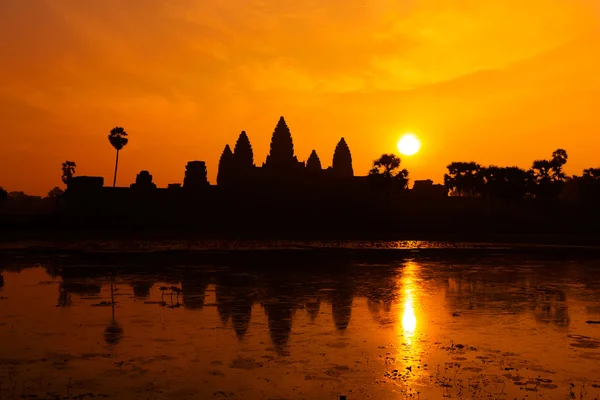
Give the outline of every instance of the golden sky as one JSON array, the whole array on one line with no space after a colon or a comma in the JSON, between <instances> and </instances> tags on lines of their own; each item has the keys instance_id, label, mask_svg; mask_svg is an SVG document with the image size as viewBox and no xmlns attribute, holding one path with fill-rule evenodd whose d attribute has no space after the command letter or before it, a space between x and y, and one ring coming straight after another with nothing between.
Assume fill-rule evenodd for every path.
<instances>
[{"instance_id":1,"label":"golden sky","mask_svg":"<svg viewBox=\"0 0 600 400\"><path fill-rule=\"evenodd\" d=\"M600 166L600 0L254 0L101 0L1 0L0 9L0 186L39 195L60 184L61 164L66 159L77 162L77 174L102 176L111 185L115 154L106 137L115 125L124 126L131 140L120 156L119 185L128 186L142 168L150 171L159 186L182 181L187 160L206 160L210 182L215 183L218 160L225 143L233 145L241 130L246 130L254 147L256 164L263 164L273 129L280 115L284 115L293 135L297 157L304 161L315 148L324 166L330 166L334 147L342 135L352 150L355 174L365 175L378 154L397 151L395 144L404 131L414 131L423 142L420 154L402 159L412 178L441 181L449 161L474 160L484 164L530 166L532 159L547 157L559 146L569 151L568 173L579 173L587 166Z\"/></svg>"}]
</instances>

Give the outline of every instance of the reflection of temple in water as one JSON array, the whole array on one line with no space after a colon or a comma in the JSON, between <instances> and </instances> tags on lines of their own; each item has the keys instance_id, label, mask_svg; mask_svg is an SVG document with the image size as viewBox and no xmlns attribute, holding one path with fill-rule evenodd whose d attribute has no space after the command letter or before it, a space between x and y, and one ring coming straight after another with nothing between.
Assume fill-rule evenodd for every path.
<instances>
[{"instance_id":1,"label":"reflection of temple in water","mask_svg":"<svg viewBox=\"0 0 600 400\"><path fill-rule=\"evenodd\" d=\"M153 285L153 282L145 280L140 280L138 281L133 281L131 285L133 290L134 297L137 299L144 300L148 298L150 294L150 291Z\"/></svg>"},{"instance_id":2,"label":"reflection of temple in water","mask_svg":"<svg viewBox=\"0 0 600 400\"><path fill-rule=\"evenodd\" d=\"M347 328L349 324L352 310L353 296L352 288L347 286L343 286L331 293L331 300L333 319L337 330L343 330Z\"/></svg>"},{"instance_id":3,"label":"reflection of temple in water","mask_svg":"<svg viewBox=\"0 0 600 400\"><path fill-rule=\"evenodd\" d=\"M253 295L251 287L252 283L249 279L239 279L238 277L224 276L220 276L216 278L215 294L217 305L217 310L224 326L230 321L238 339L242 341L248 329L250 324L253 301Z\"/></svg>"},{"instance_id":4,"label":"reflection of temple in water","mask_svg":"<svg viewBox=\"0 0 600 400\"><path fill-rule=\"evenodd\" d=\"M311 322L314 322L318 315L320 310L321 305L321 301L319 297L318 296L316 297L307 299L305 302L304 307L310 318Z\"/></svg>"},{"instance_id":5,"label":"reflection of temple in water","mask_svg":"<svg viewBox=\"0 0 600 400\"><path fill-rule=\"evenodd\" d=\"M238 266L228 261L227 270L215 265L180 268L150 267L145 271L132 267L87 267L75 262L73 267L47 268L56 278L63 280L57 285L58 307L79 306L81 297L100 299L113 279L120 289L126 283L132 290L123 290L121 294L156 304L160 297L159 287L175 285L180 288L185 310L215 310L221 321L240 341L247 340L253 329L261 329L261 324L252 325L251 320L262 307L267 322L263 332L268 335L275 350L282 354L286 353L294 326L293 318L319 323L321 314L331 315L333 322L330 328L340 331L353 329L353 304L363 304L355 299L363 298L373 320L380 325L393 324L402 328L405 340L411 330L419 333L419 297L413 295L418 292L419 280L428 279L426 269L411 262L372 266L364 266L350 262L288 259L284 257L265 266L262 258L255 264L243 258L243 265ZM552 324L558 327L568 327L570 322L566 291L559 285L549 285L543 276L536 275L534 282L525 270L518 273L507 273L505 269L484 268L457 264L451 268L435 271L436 284L444 288L439 295L444 296L449 312L509 313L514 314L527 313L540 324ZM112 323L106 326L106 344L117 344L123 333L114 317ZM214 288L215 302L206 307L208 288ZM268 255L273 261L278 256ZM292 266L289 270L279 265Z\"/></svg>"},{"instance_id":6,"label":"reflection of temple in water","mask_svg":"<svg viewBox=\"0 0 600 400\"><path fill-rule=\"evenodd\" d=\"M268 284L265 293L265 298L262 302L268 323L269 334L274 347L279 354L283 353L287 345L292 328L292 321L298 302L297 292L284 285L277 281Z\"/></svg>"},{"instance_id":7,"label":"reflection of temple in water","mask_svg":"<svg viewBox=\"0 0 600 400\"><path fill-rule=\"evenodd\" d=\"M177 272L155 274L151 272L143 273L133 269L107 274L107 270L102 268L59 268L54 270L56 277L63 279L58 288L59 295L58 305L64 307L74 304L73 295L99 297L114 278L117 287L127 283L132 291L128 293L135 299L147 301L151 303L169 296L170 290L158 291L176 284L181 288L182 303L186 310L204 310L208 288L214 287L216 311L223 326L230 326L240 342L244 339L251 325L252 312L255 305L261 305L266 316L268 333L274 349L281 355L286 353L293 327L293 321L297 310L304 309L310 321L316 322L322 312L331 313L334 330L344 331L351 326L352 307L355 297L367 297L371 309L380 305L389 311L397 285L394 280L397 268L383 268L366 272L348 265L341 265L330 271L318 268L292 277L280 271L276 272L269 270L240 274L195 268ZM105 328L105 342L112 345L118 343L122 336L122 329L115 319Z\"/></svg>"},{"instance_id":8,"label":"reflection of temple in water","mask_svg":"<svg viewBox=\"0 0 600 400\"><path fill-rule=\"evenodd\" d=\"M186 309L203 309L205 302L206 290L209 283L209 276L205 273L201 271L193 271L183 276L181 282L181 287L183 295L183 304Z\"/></svg>"}]
</instances>

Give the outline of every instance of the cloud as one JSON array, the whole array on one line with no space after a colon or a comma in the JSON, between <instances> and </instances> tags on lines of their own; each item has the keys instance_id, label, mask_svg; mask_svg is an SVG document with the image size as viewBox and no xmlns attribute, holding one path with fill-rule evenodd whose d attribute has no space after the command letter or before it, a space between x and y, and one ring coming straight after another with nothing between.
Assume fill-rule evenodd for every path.
<instances>
[{"instance_id":1,"label":"cloud","mask_svg":"<svg viewBox=\"0 0 600 400\"><path fill-rule=\"evenodd\" d=\"M219 151L243 129L255 132L257 158L266 155L269 134L279 115L284 114L305 138L296 138L298 151L307 154L313 146L325 157L342 134L357 146L354 156L357 171L367 170L369 161L392 144L399 129L422 129L439 157L450 158L458 145L442 146L448 133L466 129L481 132L483 123L511 113L510 105L541 103L531 114L538 115L544 108L544 95L571 97L576 90L598 88L596 64L588 61L598 40L599 7L596 0L340 0L320 1L264 0L260 1L232 0L115 0L93 1L69 0L5 0L0 2L0 73L4 83L0 88L0 119L12 136L26 143L43 142L52 154L36 161L44 172L77 150L91 164L90 173L110 174L112 159L96 154L105 144L105 133L115 124L127 125L136 135L129 148L132 159L123 159L123 172L133 176L145 161L162 170L152 173L160 183L175 179L174 172L189 158L205 158L209 163L209 175L214 178ZM151 157L156 142L167 136L178 139L164 142L164 157L176 166L166 167ZM16 160L9 144L0 166L4 170ZM38 157L32 146L20 144L20 158ZM547 125L535 115L528 124L533 131L543 131ZM423 174L439 175L443 172L423 164Z\"/></svg>"}]
</instances>

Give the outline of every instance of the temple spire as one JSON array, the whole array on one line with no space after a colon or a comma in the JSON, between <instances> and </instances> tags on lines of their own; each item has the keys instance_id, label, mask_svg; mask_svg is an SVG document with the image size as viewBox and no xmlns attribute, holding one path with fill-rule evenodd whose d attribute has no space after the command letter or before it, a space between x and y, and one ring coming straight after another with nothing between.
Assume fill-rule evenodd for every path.
<instances>
[{"instance_id":1,"label":"temple spire","mask_svg":"<svg viewBox=\"0 0 600 400\"><path fill-rule=\"evenodd\" d=\"M283 116L281 116L278 122L273 133L270 146L270 152L267 158L266 164L282 165L291 164L298 161L294 155L294 149L293 142L290 130Z\"/></svg>"},{"instance_id":2,"label":"temple spire","mask_svg":"<svg viewBox=\"0 0 600 400\"><path fill-rule=\"evenodd\" d=\"M223 185L230 184L233 176L234 168L234 157L229 145L226 145L223 151L219 161L217 179L217 185Z\"/></svg>"},{"instance_id":3,"label":"temple spire","mask_svg":"<svg viewBox=\"0 0 600 400\"><path fill-rule=\"evenodd\" d=\"M313 172L317 172L322 170L322 168L320 160L315 150L313 150L310 155L307 161L306 166L307 171Z\"/></svg>"},{"instance_id":4,"label":"temple spire","mask_svg":"<svg viewBox=\"0 0 600 400\"><path fill-rule=\"evenodd\" d=\"M250 141L245 131L242 131L236 143L233 154L233 157L238 168L245 170L250 169L254 166L252 145L251 147Z\"/></svg>"},{"instance_id":5,"label":"temple spire","mask_svg":"<svg viewBox=\"0 0 600 400\"><path fill-rule=\"evenodd\" d=\"M343 178L353 177L352 157L351 156L350 150L343 136L338 143L335 149L333 158L332 167L335 176Z\"/></svg>"}]
</instances>

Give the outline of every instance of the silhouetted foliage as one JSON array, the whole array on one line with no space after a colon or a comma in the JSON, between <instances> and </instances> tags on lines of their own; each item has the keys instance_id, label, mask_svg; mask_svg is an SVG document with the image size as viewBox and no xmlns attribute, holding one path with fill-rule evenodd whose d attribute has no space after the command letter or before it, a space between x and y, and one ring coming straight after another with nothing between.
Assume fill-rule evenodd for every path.
<instances>
[{"instance_id":1,"label":"silhouetted foliage","mask_svg":"<svg viewBox=\"0 0 600 400\"><path fill-rule=\"evenodd\" d=\"M332 165L332 169L335 176L342 178L348 178L354 176L352 164L352 159L351 155L350 150L344 138L341 139L336 146L333 157Z\"/></svg>"},{"instance_id":2,"label":"silhouetted foliage","mask_svg":"<svg viewBox=\"0 0 600 400\"><path fill-rule=\"evenodd\" d=\"M234 178L235 174L235 170L234 157L229 145L226 145L223 151L219 161L217 179L217 185L221 186L230 184Z\"/></svg>"},{"instance_id":3,"label":"silhouetted foliage","mask_svg":"<svg viewBox=\"0 0 600 400\"><path fill-rule=\"evenodd\" d=\"M8 199L15 201L21 201L26 199L30 197L30 196L26 194L22 191L15 191L8 193Z\"/></svg>"},{"instance_id":4,"label":"silhouetted foliage","mask_svg":"<svg viewBox=\"0 0 600 400\"><path fill-rule=\"evenodd\" d=\"M583 171L583 176L581 176L585 179L600 180L600 168L588 168Z\"/></svg>"},{"instance_id":5,"label":"silhouetted foliage","mask_svg":"<svg viewBox=\"0 0 600 400\"><path fill-rule=\"evenodd\" d=\"M483 178L480 172L481 166L474 162L453 162L447 166L448 173L444 175L444 183L449 190L457 192L459 196L465 195L471 196L480 192L483 185Z\"/></svg>"},{"instance_id":6,"label":"silhouetted foliage","mask_svg":"<svg viewBox=\"0 0 600 400\"><path fill-rule=\"evenodd\" d=\"M116 183L118 167L119 151L123 149L123 147L127 145L128 141L127 134L125 130L121 127L114 127L110 132L108 136L109 141L112 146L116 149L116 161L114 179L113 183L113 187L115 187Z\"/></svg>"},{"instance_id":7,"label":"silhouetted foliage","mask_svg":"<svg viewBox=\"0 0 600 400\"><path fill-rule=\"evenodd\" d=\"M585 206L594 208L595 209L600 201L600 168L589 168L584 170L581 178L575 177L573 179L578 185L580 200Z\"/></svg>"},{"instance_id":8,"label":"silhouetted foliage","mask_svg":"<svg viewBox=\"0 0 600 400\"><path fill-rule=\"evenodd\" d=\"M58 187L56 187L54 188L48 192L48 198L56 199L57 198L61 197L64 193L64 191Z\"/></svg>"},{"instance_id":9,"label":"silhouetted foliage","mask_svg":"<svg viewBox=\"0 0 600 400\"><path fill-rule=\"evenodd\" d=\"M65 161L62 165L62 175L61 179L64 184L68 186L69 183L75 174L76 164L75 162L71 161Z\"/></svg>"},{"instance_id":10,"label":"silhouetted foliage","mask_svg":"<svg viewBox=\"0 0 600 400\"><path fill-rule=\"evenodd\" d=\"M294 149L293 142L290 130L283 116L279 120L274 130L270 145L270 151L265 164L276 166L288 166L297 160L294 154Z\"/></svg>"},{"instance_id":11,"label":"silhouetted foliage","mask_svg":"<svg viewBox=\"0 0 600 400\"><path fill-rule=\"evenodd\" d=\"M549 201L556 197L563 189L565 181L565 175L563 171L563 167L566 163L568 158L566 151L562 149L558 149L552 153L552 159L548 160L536 160L533 162L531 176L531 191L535 198L545 202Z\"/></svg>"},{"instance_id":12,"label":"silhouetted foliage","mask_svg":"<svg viewBox=\"0 0 600 400\"><path fill-rule=\"evenodd\" d=\"M368 177L372 186L378 188L397 188L402 190L407 189L409 172L405 169L399 170L401 163L401 159L397 156L393 154L383 154L382 156L373 162L373 167L370 171Z\"/></svg>"},{"instance_id":13,"label":"silhouetted foliage","mask_svg":"<svg viewBox=\"0 0 600 400\"><path fill-rule=\"evenodd\" d=\"M307 171L309 171L314 173L322 171L322 168L320 160L315 150L313 150L310 155L307 161L306 166Z\"/></svg>"},{"instance_id":14,"label":"silhouetted foliage","mask_svg":"<svg viewBox=\"0 0 600 400\"><path fill-rule=\"evenodd\" d=\"M8 196L8 192L4 189L1 186L0 188L0 204L4 203L7 200Z\"/></svg>"},{"instance_id":15,"label":"silhouetted foliage","mask_svg":"<svg viewBox=\"0 0 600 400\"><path fill-rule=\"evenodd\" d=\"M521 168L515 167L504 167L491 166L487 167L481 167L479 170L480 179L475 180L481 185L481 190L478 190L479 194L487 198L492 198L504 200L508 203L512 201L519 201L523 199L527 192L529 183L529 173Z\"/></svg>"},{"instance_id":16,"label":"silhouetted foliage","mask_svg":"<svg viewBox=\"0 0 600 400\"><path fill-rule=\"evenodd\" d=\"M233 156L236 166L240 171L247 171L254 167L253 152L251 144L247 135L245 131L242 131L237 141L234 149Z\"/></svg>"}]
</instances>

